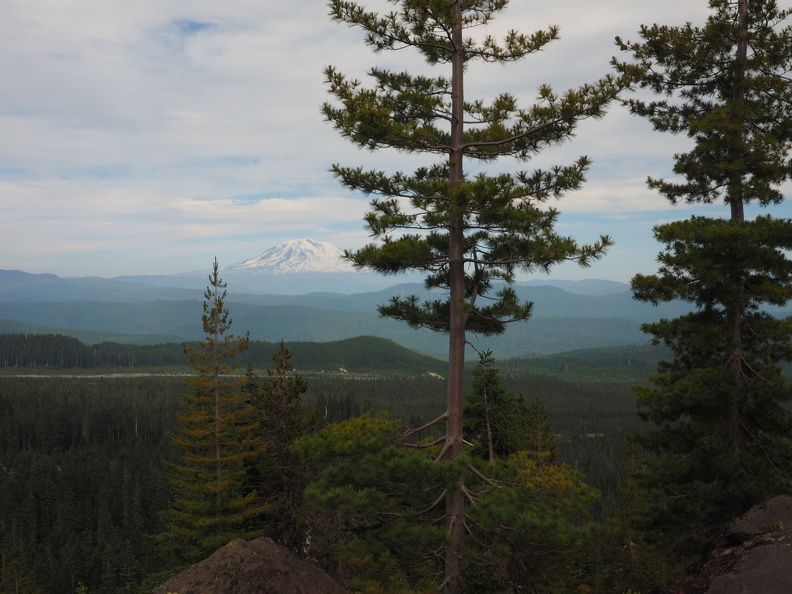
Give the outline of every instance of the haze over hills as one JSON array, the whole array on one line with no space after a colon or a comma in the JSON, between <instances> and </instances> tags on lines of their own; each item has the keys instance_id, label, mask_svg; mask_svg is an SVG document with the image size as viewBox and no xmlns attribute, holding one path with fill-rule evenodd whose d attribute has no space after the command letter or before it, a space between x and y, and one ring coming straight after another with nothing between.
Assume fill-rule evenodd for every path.
<instances>
[{"instance_id":1,"label":"haze over hills","mask_svg":"<svg viewBox=\"0 0 792 594\"><path fill-rule=\"evenodd\" d=\"M372 271L358 271L342 258L343 253L336 245L304 238L283 242L271 247L258 255L238 263L228 265L219 260L221 276L235 292L276 294L281 295L296 295L319 291L349 294L357 292L381 290L393 282ZM198 289L202 291L206 288L208 275L211 269L211 263L207 263L206 271L192 271L171 275L143 275L114 277L114 280L131 282L158 287L174 287ZM419 282L422 277L416 273L400 276L400 280Z\"/></svg>"},{"instance_id":2,"label":"haze over hills","mask_svg":"<svg viewBox=\"0 0 792 594\"><path fill-rule=\"evenodd\" d=\"M418 273L388 276L368 271L357 271L342 258L343 252L335 245L310 239L297 239L278 244L245 261L225 266L220 261L220 273L233 295L252 294L266 294L275 296L275 302L296 303L291 297L313 294L311 306L322 294L329 301L345 301L344 297L362 293L389 292L394 284L402 295L426 293L421 286L424 278ZM0 301L69 301L86 300L134 302L162 299L193 299L197 290L202 295L206 287L211 266L208 262L206 271L191 271L170 275L139 275L108 278L94 277L60 277L53 274L30 274L16 270L0 271L3 275L0 284ZM595 279L580 281L572 281L537 278L517 285L527 287L550 286L561 288L567 293L595 296L627 293L629 286L619 282ZM346 304L332 309L355 310L359 307ZM277 297L289 296L288 302ZM151 286L161 290L153 291Z\"/></svg>"},{"instance_id":3,"label":"haze over hills","mask_svg":"<svg viewBox=\"0 0 792 594\"><path fill-rule=\"evenodd\" d=\"M425 330L416 331L399 322L378 316L376 308L394 296L417 295L421 301L442 298L442 291L428 292L420 282L409 282L388 286L392 278L370 273L350 271L339 259L341 252L335 246L306 239L279 244L253 258L224 268L220 274L229 287L227 301L237 334L249 330L254 340L331 341L366 335L382 337L434 356L445 357L448 337ZM75 335L86 341L107 339L139 343L197 339L201 336L201 304L208 279L208 273L186 273L172 276L99 278L95 277L62 278L52 274L30 274L19 271L0 271L0 332L54 332ZM515 289L520 298L534 302L532 320L511 326L503 337L470 337L476 348L491 348L498 358L545 354L576 349L644 343L648 340L640 333L640 323L678 315L688 310L687 304L673 303L656 308L633 300L627 285L610 281L558 281L539 279L516 284ZM327 289L339 285L344 291ZM295 290L302 284L307 290Z\"/></svg>"}]
</instances>

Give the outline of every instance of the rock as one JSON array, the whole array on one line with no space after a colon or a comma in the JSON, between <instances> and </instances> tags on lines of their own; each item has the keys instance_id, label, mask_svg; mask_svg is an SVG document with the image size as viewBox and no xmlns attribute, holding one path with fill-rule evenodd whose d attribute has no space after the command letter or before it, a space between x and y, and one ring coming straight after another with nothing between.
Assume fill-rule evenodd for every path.
<instances>
[{"instance_id":1,"label":"rock","mask_svg":"<svg viewBox=\"0 0 792 594\"><path fill-rule=\"evenodd\" d=\"M711 584L706 594L792 594L792 497L780 496L754 507L732 524L721 546L713 552L704 568L703 577Z\"/></svg>"},{"instance_id":2,"label":"rock","mask_svg":"<svg viewBox=\"0 0 792 594\"><path fill-rule=\"evenodd\" d=\"M324 571L297 558L268 538L261 537L249 541L235 539L219 549L209 557L170 579L155 589L153 594L346 594L345 590Z\"/></svg>"}]
</instances>

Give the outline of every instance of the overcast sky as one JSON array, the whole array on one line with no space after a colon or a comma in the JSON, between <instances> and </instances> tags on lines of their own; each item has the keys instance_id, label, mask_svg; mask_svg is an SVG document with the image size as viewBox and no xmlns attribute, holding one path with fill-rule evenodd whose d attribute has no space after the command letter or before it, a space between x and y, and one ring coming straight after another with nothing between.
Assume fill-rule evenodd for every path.
<instances>
[{"instance_id":1,"label":"overcast sky","mask_svg":"<svg viewBox=\"0 0 792 594\"><path fill-rule=\"evenodd\" d=\"M411 171L417 160L387 151L372 154L353 148L323 120L318 109L326 97L321 69L331 63L350 76L364 78L366 69L374 65L396 69L422 69L419 59L404 51L375 55L362 42L362 32L329 21L325 0L1 0L0 11L0 268L72 276L115 276L127 274L167 274L209 268L215 255L223 266L243 261L282 241L306 237L356 249L368 240L362 221L368 198L345 191L327 171L332 162ZM585 153L594 161L585 187L558 200L560 231L584 242L609 233L617 243L608 256L586 271L567 265L553 270L554 279L600 278L626 281L637 272L654 272L658 247L650 231L655 223L718 210L673 208L645 187L646 176L670 177L671 156L686 146L685 138L654 134L647 123L614 106L604 120L585 123L569 143L527 164L503 162L497 168L514 171L570 162ZM554 23L561 27L561 39L537 54L509 66L475 66L467 72L467 99L509 91L529 106L539 85L547 82L559 91L597 79L610 71L609 58L617 53L613 36L635 39L640 24L704 22L706 0L554 0L513 0L489 32L515 28L527 33ZM389 8L383 0L362 1L369 8Z\"/></svg>"}]
</instances>

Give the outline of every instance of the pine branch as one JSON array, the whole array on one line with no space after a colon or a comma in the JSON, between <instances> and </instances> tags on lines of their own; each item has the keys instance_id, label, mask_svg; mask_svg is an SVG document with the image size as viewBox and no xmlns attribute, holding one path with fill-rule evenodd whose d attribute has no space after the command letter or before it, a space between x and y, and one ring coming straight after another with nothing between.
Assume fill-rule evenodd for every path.
<instances>
[{"instance_id":1,"label":"pine branch","mask_svg":"<svg viewBox=\"0 0 792 594\"><path fill-rule=\"evenodd\" d=\"M415 428L409 429L402 434L402 437L405 438L431 427L438 423L446 420L448 415L447 411L442 414L433 420L419 427Z\"/></svg>"}]
</instances>

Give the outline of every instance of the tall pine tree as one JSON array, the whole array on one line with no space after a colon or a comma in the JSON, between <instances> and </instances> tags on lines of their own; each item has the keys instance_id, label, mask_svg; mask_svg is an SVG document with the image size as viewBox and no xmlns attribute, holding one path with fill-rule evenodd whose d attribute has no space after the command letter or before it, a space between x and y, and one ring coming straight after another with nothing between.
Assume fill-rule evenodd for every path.
<instances>
[{"instance_id":1,"label":"tall pine tree","mask_svg":"<svg viewBox=\"0 0 792 594\"><path fill-rule=\"evenodd\" d=\"M263 510L255 505L256 491L245 486L248 462L260 456L264 450L258 419L247 390L242 390L251 379L232 376L236 368L235 357L247 348L249 336L237 337L229 333L232 322L225 304L226 290L218 272L218 264L215 260L203 306L203 327L206 337L196 346L184 346L190 365L197 374L184 380L189 390L184 396L185 406L177 418L177 431L173 441L181 450L181 460L172 466L170 481L174 500L165 515L169 532L178 553L187 560L194 560L236 537L243 535L246 522Z\"/></svg>"},{"instance_id":2,"label":"tall pine tree","mask_svg":"<svg viewBox=\"0 0 792 594\"><path fill-rule=\"evenodd\" d=\"M490 101L464 99L466 65L476 60L504 64L538 51L559 36L557 26L527 36L512 30L499 42L491 36L471 37L505 8L509 0L388 0L398 8L382 16L347 0L330 0L331 18L364 30L366 43L376 51L410 48L418 51L429 65L447 68L445 75L427 76L374 68L368 72L373 84L369 89L330 66L324 71L329 90L337 102L323 105L324 116L352 143L373 150L385 148L437 157L437 161L409 175L334 165L332 170L345 187L374 196L365 222L376 242L346 256L354 263L389 275L413 269L426 273L426 287L447 289L447 299L421 303L414 297L395 300L379 309L382 314L449 335L449 367L445 441L439 460L458 460L463 449L464 358L469 329L483 335L503 333L508 322L528 319L532 304L520 302L510 285L516 272L550 269L557 262L572 260L584 265L601 256L611 240L604 236L591 245L580 245L573 239L554 232L558 212L545 203L581 186L590 161L584 156L571 165L498 176L466 175L465 160L484 163L506 156L525 162L543 149L568 140L580 120L599 117L626 83L626 77L609 77L557 95L547 84L539 88L539 103L522 110L513 96L503 92ZM445 553L445 592L458 592L463 582L462 559L464 553L465 513L464 484L449 490L444 506L448 543Z\"/></svg>"},{"instance_id":3,"label":"tall pine tree","mask_svg":"<svg viewBox=\"0 0 792 594\"><path fill-rule=\"evenodd\" d=\"M651 453L645 477L654 505L651 515L662 534L686 542L689 551L702 548L729 521L763 499L792 489L792 452L790 442L792 422L786 404L792 393L777 364L792 359L792 319L772 316L769 307L786 305L792 297L792 264L787 255L792 246L792 221L764 215L747 219L744 208L751 203L766 207L782 202L781 185L792 177L792 28L785 22L791 10L780 10L774 0L710 0L711 14L703 26L642 26L640 42L630 43L616 39L622 50L632 53L632 63L615 63L620 72L640 67L637 83L660 97L653 101L634 99L626 103L633 113L649 119L657 131L686 134L693 142L692 150L675 155L675 181L650 178L648 183L672 203L709 204L723 200L729 208L729 218L697 216L655 227L655 236L664 246L657 275L637 275L632 282L635 298L655 304L680 298L693 304L693 313L644 326L656 342L669 346L673 360L661 364L651 387L637 389L641 414L656 427L640 437Z\"/></svg>"}]
</instances>

